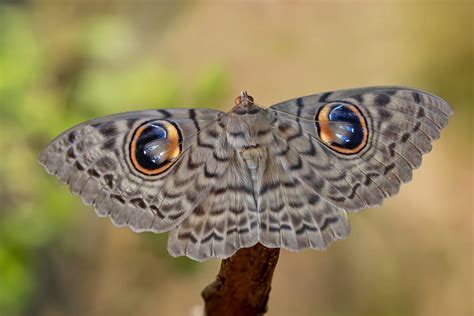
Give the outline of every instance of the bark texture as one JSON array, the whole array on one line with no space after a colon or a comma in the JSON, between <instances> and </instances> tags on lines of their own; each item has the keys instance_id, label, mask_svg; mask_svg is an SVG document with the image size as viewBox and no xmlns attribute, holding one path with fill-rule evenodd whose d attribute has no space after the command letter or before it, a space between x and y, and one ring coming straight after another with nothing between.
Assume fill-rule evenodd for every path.
<instances>
[{"instance_id":1,"label":"bark texture","mask_svg":"<svg viewBox=\"0 0 474 316\"><path fill-rule=\"evenodd\" d=\"M222 315L230 316L237 315L264 315L267 311L267 304L271 288L271 284L273 273L278 261L280 250L279 248L267 248L260 244L256 244L255 246L241 249L231 257L222 261L220 269L215 281L208 285L202 292L202 296L205 302L205 311L207 316Z\"/></svg>"}]
</instances>

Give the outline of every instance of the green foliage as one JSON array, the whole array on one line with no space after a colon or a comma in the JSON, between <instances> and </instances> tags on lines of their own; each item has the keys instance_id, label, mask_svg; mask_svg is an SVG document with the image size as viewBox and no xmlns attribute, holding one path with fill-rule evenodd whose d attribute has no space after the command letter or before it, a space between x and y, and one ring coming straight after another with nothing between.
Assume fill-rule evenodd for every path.
<instances>
[{"instance_id":1,"label":"green foliage","mask_svg":"<svg viewBox=\"0 0 474 316\"><path fill-rule=\"evenodd\" d=\"M222 104L217 103L229 94L229 89L230 83L228 79L227 74L221 67L216 66L212 66L205 70L200 76L197 81L194 96L195 106L208 107L210 108L222 106Z\"/></svg>"},{"instance_id":2,"label":"green foliage","mask_svg":"<svg viewBox=\"0 0 474 316\"><path fill-rule=\"evenodd\" d=\"M1 63L0 80L0 150L2 157L0 167L0 315L13 315L25 313L39 288L37 262L42 250L57 244L60 237L67 233L84 213L78 212L79 200L71 195L41 168L36 161L39 152L52 138L65 129L86 119L122 111L149 108L178 106L183 99L185 88L173 72L163 67L155 57L130 59L131 55L136 54L131 30L125 22L112 16L95 16L78 23L69 30L73 49L59 56L54 55L62 50L53 46L58 38L45 38L35 29L34 17L22 8L2 7L0 13L2 26L0 30L0 59ZM203 105L212 100L219 102L229 90L226 72L220 67L212 65L196 78L196 87L191 89ZM188 260L181 260L177 266L169 265L178 273L192 271L197 267ZM159 247L161 256L167 257L164 236L149 235L156 238L151 248Z\"/></svg>"}]
</instances>

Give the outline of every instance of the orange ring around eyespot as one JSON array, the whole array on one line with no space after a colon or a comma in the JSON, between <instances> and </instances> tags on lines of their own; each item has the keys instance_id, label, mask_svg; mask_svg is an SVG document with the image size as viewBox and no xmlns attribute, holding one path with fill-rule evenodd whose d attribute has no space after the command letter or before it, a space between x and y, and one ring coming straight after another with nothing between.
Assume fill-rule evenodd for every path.
<instances>
[{"instance_id":1,"label":"orange ring around eyespot","mask_svg":"<svg viewBox=\"0 0 474 316\"><path fill-rule=\"evenodd\" d=\"M334 150L340 153L347 154L355 154L359 152L366 146L368 137L367 123L364 117L360 111L357 107L349 103L336 101L327 104L323 106L317 115L317 122L318 132L319 136L324 143L329 147ZM360 144L356 147L352 149L348 149L342 148L338 146L332 145L331 142L335 136L333 132L330 127L328 116L333 104L343 104L347 106L352 112L356 114L361 125L363 130L363 138Z\"/></svg>"},{"instance_id":2,"label":"orange ring around eyespot","mask_svg":"<svg viewBox=\"0 0 474 316\"><path fill-rule=\"evenodd\" d=\"M174 164L181 153L181 145L180 143L182 138L178 127L168 121L162 120L158 120L145 123L135 130L131 140L130 149L130 156L132 164L135 169L143 174L151 176L160 174L167 170ZM163 165L156 169L151 170L141 166L136 157L136 145L139 138L145 129L153 123L157 123L161 126L166 130L167 134L168 147L166 151L166 161Z\"/></svg>"}]
</instances>

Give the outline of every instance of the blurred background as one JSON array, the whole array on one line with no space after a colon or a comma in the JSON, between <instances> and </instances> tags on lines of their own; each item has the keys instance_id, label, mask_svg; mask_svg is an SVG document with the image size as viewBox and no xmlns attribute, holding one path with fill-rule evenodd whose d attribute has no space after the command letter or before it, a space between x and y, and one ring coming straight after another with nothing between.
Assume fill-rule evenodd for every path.
<instances>
[{"instance_id":1,"label":"blurred background","mask_svg":"<svg viewBox=\"0 0 474 316\"><path fill-rule=\"evenodd\" d=\"M324 252L308 250L298 253L283 251L275 273L268 315L473 315L473 309L473 60L473 1L187 1L37 0L0 1L0 315L191 315L202 303L199 292L216 276L220 260L197 263L185 258L171 258L166 251L166 234L135 234L126 228L115 228L108 219L100 219L36 163L38 153L55 136L72 125L95 117L128 110L180 107L207 107L228 110L241 89L247 89L259 104L267 106L293 97L344 88L374 85L404 85L430 91L448 100L455 110L455 114L410 184L404 185L399 195L386 201L382 207L351 215L352 235L346 240L337 242Z\"/></svg>"}]
</instances>

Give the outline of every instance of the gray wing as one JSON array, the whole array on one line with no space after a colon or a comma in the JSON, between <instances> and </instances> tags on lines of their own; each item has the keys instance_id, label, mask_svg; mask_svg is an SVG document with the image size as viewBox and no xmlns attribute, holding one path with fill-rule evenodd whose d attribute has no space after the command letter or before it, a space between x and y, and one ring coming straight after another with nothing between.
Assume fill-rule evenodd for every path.
<instances>
[{"instance_id":1,"label":"gray wing","mask_svg":"<svg viewBox=\"0 0 474 316\"><path fill-rule=\"evenodd\" d=\"M133 112L104 117L81 124L65 132L50 143L40 156L39 161L49 173L58 177L60 181L69 185L71 191L81 196L85 204L94 206L99 216L110 216L114 224L120 226L127 225L136 232L145 231L162 232L174 228L195 209L212 188L214 179L209 177L203 164L207 162L210 169L221 170L226 164L211 157L218 140L217 135L219 126L217 122L224 113L212 110L175 109L173 110L156 110ZM166 131L164 139L157 142L148 142L147 137L153 136L167 126L171 129ZM154 160L142 162L148 157L141 155L145 150ZM148 166L161 159L160 169ZM139 143L137 147L130 146L136 139ZM154 129L147 129L151 123ZM172 137L174 142L168 142Z\"/></svg>"},{"instance_id":2,"label":"gray wing","mask_svg":"<svg viewBox=\"0 0 474 316\"><path fill-rule=\"evenodd\" d=\"M209 175L217 179L208 195L197 207L180 225L170 232L168 244L168 250L171 255L176 256L185 255L199 261L205 260L210 257L219 258L226 258L230 256L242 247L250 247L258 242L258 220L253 193L252 182L243 161L237 157L235 150L219 154L219 160L227 162L228 167L219 171L212 170ZM227 148L224 144L217 148ZM222 137L221 141L225 143L226 139Z\"/></svg>"},{"instance_id":3,"label":"gray wing","mask_svg":"<svg viewBox=\"0 0 474 316\"><path fill-rule=\"evenodd\" d=\"M441 129L446 126L452 111L446 102L433 94L407 88L389 87L371 87L323 93L290 100L269 107L274 129L274 144L271 148L274 159L270 162L273 166L264 174L259 204L260 224L260 241L268 247L284 247L294 251L309 247L323 250L333 240L347 237L350 232L346 211L356 211L381 204L383 199L398 193L401 184L412 180L412 170L420 166L422 155L431 150L431 142L439 138ZM359 151L349 153L336 150L317 126L316 121L325 122L321 115L325 105L341 102L357 108L365 119L368 133L365 146ZM330 137L344 137L333 131ZM336 117L330 124L339 124Z\"/></svg>"}]
</instances>

